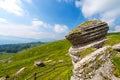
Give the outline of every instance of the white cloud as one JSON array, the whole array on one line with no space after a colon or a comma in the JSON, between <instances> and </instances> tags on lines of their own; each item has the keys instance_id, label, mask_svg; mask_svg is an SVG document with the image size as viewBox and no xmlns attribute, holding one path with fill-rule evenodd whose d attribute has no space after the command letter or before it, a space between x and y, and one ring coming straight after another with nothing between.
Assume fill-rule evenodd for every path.
<instances>
[{"instance_id":1,"label":"white cloud","mask_svg":"<svg viewBox=\"0 0 120 80\"><path fill-rule=\"evenodd\" d=\"M82 0L78 1L79 0L75 1L75 3L76 7L80 8L80 9L82 12L84 17L88 19L92 19L95 18L100 19L107 22L111 27L112 25L112 27L116 25L115 23L117 19L118 20L119 19L120 21L119 17L120 19L120 4L119 6L120 2L119 0L98 0L100 1L96 0Z\"/></svg>"},{"instance_id":2,"label":"white cloud","mask_svg":"<svg viewBox=\"0 0 120 80\"><path fill-rule=\"evenodd\" d=\"M81 1L77 1L75 2L76 6L77 7L81 7L82 12L85 17L87 18L93 16L97 14L102 14L103 13L108 11L108 10L115 9L113 8L114 6L118 7L118 6L115 5L119 3L118 2L120 3L120 1L116 0L99 0L101 1L93 0L79 0ZM106 11L106 10L107 10L107 11Z\"/></svg>"},{"instance_id":3,"label":"white cloud","mask_svg":"<svg viewBox=\"0 0 120 80\"><path fill-rule=\"evenodd\" d=\"M68 31L68 27L65 25L63 25L55 24L54 31L58 33L64 33Z\"/></svg>"},{"instance_id":4,"label":"white cloud","mask_svg":"<svg viewBox=\"0 0 120 80\"><path fill-rule=\"evenodd\" d=\"M32 2L32 0L25 0L26 2L31 4Z\"/></svg>"},{"instance_id":5,"label":"white cloud","mask_svg":"<svg viewBox=\"0 0 120 80\"><path fill-rule=\"evenodd\" d=\"M21 0L0 0L0 8L5 10L10 13L12 13L19 16L23 15L24 12L21 6Z\"/></svg>"},{"instance_id":6,"label":"white cloud","mask_svg":"<svg viewBox=\"0 0 120 80\"><path fill-rule=\"evenodd\" d=\"M81 1L76 0L75 3L76 7L79 7L77 8L81 7L82 3Z\"/></svg>"},{"instance_id":7,"label":"white cloud","mask_svg":"<svg viewBox=\"0 0 120 80\"><path fill-rule=\"evenodd\" d=\"M102 14L100 14L100 18L104 21L105 21L111 26L115 25L116 20L119 18L120 18L120 9L117 9L117 8L113 10L108 10L106 11Z\"/></svg>"},{"instance_id":8,"label":"white cloud","mask_svg":"<svg viewBox=\"0 0 120 80\"><path fill-rule=\"evenodd\" d=\"M37 19L33 19L32 21L32 25L35 26L40 26L44 25L44 22Z\"/></svg>"},{"instance_id":9,"label":"white cloud","mask_svg":"<svg viewBox=\"0 0 120 80\"><path fill-rule=\"evenodd\" d=\"M42 39L46 38L57 39L54 37L54 33L46 32L38 31L38 27L35 27L31 25L31 26L24 25L10 24L3 24L1 25L0 26L0 35L7 36L12 36L24 38L29 38L38 39Z\"/></svg>"},{"instance_id":10,"label":"white cloud","mask_svg":"<svg viewBox=\"0 0 120 80\"><path fill-rule=\"evenodd\" d=\"M39 39L60 39L64 38L65 32L67 32L68 29L66 25L62 25L58 24L52 25L44 22L37 19L33 19L31 22L31 25L27 26L29 25L18 25L13 23L1 24L0 25L0 35L7 36L12 36L24 38L28 38ZM54 30L55 28L56 32Z\"/></svg>"},{"instance_id":11,"label":"white cloud","mask_svg":"<svg viewBox=\"0 0 120 80\"><path fill-rule=\"evenodd\" d=\"M42 21L35 18L32 20L32 25L34 26L38 26L41 27L39 26L46 28L51 28L51 25Z\"/></svg>"},{"instance_id":12,"label":"white cloud","mask_svg":"<svg viewBox=\"0 0 120 80\"><path fill-rule=\"evenodd\" d=\"M8 21L4 18L0 18L0 23L7 23Z\"/></svg>"},{"instance_id":13,"label":"white cloud","mask_svg":"<svg viewBox=\"0 0 120 80\"><path fill-rule=\"evenodd\" d=\"M49 24L39 20L35 18L34 20L33 18L32 25L32 26L36 27L40 27L48 29L55 29L53 30L57 33L64 33L68 31L68 27L66 25L62 25L58 24L52 25Z\"/></svg>"},{"instance_id":14,"label":"white cloud","mask_svg":"<svg viewBox=\"0 0 120 80\"><path fill-rule=\"evenodd\" d=\"M19 37L30 38L35 36L36 34L36 32L34 30L36 29L31 26L22 25L10 24L1 24L0 27L0 35L9 36L14 36Z\"/></svg>"},{"instance_id":15,"label":"white cloud","mask_svg":"<svg viewBox=\"0 0 120 80\"><path fill-rule=\"evenodd\" d=\"M57 0L57 2L64 2L68 3L69 2L73 2L75 0Z\"/></svg>"}]
</instances>

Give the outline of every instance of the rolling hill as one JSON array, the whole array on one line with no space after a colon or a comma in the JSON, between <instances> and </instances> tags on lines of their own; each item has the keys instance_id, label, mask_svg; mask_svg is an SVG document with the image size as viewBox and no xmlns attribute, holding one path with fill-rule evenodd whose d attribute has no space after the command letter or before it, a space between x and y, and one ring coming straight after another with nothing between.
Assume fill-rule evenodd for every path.
<instances>
[{"instance_id":1,"label":"rolling hill","mask_svg":"<svg viewBox=\"0 0 120 80\"><path fill-rule=\"evenodd\" d=\"M25 79L30 80L34 80L32 79L37 78L37 80L70 80L70 78L72 74L72 68L73 68L70 56L68 54L68 49L69 49L71 45L70 44L67 40L60 40L58 41L49 43L32 48L30 48L26 50L24 50L7 59L3 60L0 60L0 77L9 76L10 76L10 80L14 80L12 79L16 78L16 80L23 80ZM112 34L108 34L107 38L108 38L104 45L113 45L119 43L120 43L120 33L110 33ZM44 61L42 62L46 65L43 67L34 66L34 61ZM12 76L20 69L22 68L25 67L25 70L20 74L16 77ZM120 66L119 62L115 61L116 64L118 69L117 73L119 74L120 72ZM36 72L36 77L34 77L34 76ZM120 61L120 58L116 58L119 59ZM4 62L5 61L7 62Z\"/></svg>"}]
</instances>

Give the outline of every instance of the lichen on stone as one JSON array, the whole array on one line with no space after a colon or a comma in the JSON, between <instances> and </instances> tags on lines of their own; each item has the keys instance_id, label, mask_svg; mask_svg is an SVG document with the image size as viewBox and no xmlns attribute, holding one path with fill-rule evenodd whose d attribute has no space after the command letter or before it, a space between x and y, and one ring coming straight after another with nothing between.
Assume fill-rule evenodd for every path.
<instances>
[{"instance_id":1,"label":"lichen on stone","mask_svg":"<svg viewBox=\"0 0 120 80\"><path fill-rule=\"evenodd\" d=\"M77 27L71 30L73 31L69 32L69 34L76 33L77 33L81 34L82 32L81 33L81 28L86 27L89 25L94 24L97 22L103 22L100 20L90 20L86 21L82 23Z\"/></svg>"},{"instance_id":2,"label":"lichen on stone","mask_svg":"<svg viewBox=\"0 0 120 80\"><path fill-rule=\"evenodd\" d=\"M100 20L90 20L86 21L78 26L79 27L85 27L92 24L96 24L96 22L103 22Z\"/></svg>"},{"instance_id":3,"label":"lichen on stone","mask_svg":"<svg viewBox=\"0 0 120 80\"><path fill-rule=\"evenodd\" d=\"M79 55L80 58L83 58L96 50L98 49L94 48L90 47L92 48L88 48L82 51L75 53L78 55Z\"/></svg>"},{"instance_id":4,"label":"lichen on stone","mask_svg":"<svg viewBox=\"0 0 120 80\"><path fill-rule=\"evenodd\" d=\"M88 42L94 41L98 39L103 38L105 37L109 28L108 29L108 24L104 22L103 22L100 20L90 20L88 21L87 21L81 24L77 27L75 28L71 31L65 36L67 40L71 41L70 42L73 46L77 46L81 44L90 43Z\"/></svg>"}]
</instances>

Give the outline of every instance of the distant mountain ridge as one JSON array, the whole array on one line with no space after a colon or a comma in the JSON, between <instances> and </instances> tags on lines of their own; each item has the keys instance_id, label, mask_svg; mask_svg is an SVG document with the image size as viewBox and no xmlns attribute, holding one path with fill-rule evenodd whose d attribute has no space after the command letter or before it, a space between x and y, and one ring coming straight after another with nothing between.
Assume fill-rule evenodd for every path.
<instances>
[{"instance_id":1,"label":"distant mountain ridge","mask_svg":"<svg viewBox=\"0 0 120 80\"><path fill-rule=\"evenodd\" d=\"M44 44L43 42L33 42L31 43L26 43L12 44L6 44L0 45L0 52L12 53L16 53L25 49L32 48L30 47L35 47L39 45Z\"/></svg>"},{"instance_id":2,"label":"distant mountain ridge","mask_svg":"<svg viewBox=\"0 0 120 80\"><path fill-rule=\"evenodd\" d=\"M25 43L38 42L47 42L56 41L53 39L37 39L27 38L23 38L10 36L4 36L0 35L0 45L7 44L14 44Z\"/></svg>"},{"instance_id":3,"label":"distant mountain ridge","mask_svg":"<svg viewBox=\"0 0 120 80\"><path fill-rule=\"evenodd\" d=\"M24 43L37 42L40 40L36 39L26 38L22 38L10 36L0 36L0 45L3 44L13 44Z\"/></svg>"}]
</instances>

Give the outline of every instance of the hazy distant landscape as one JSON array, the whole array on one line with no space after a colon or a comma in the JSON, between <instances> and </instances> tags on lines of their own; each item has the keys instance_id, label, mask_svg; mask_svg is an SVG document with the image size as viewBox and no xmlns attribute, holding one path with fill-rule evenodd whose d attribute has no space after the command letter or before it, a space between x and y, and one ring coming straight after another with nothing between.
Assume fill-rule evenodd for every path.
<instances>
[{"instance_id":1,"label":"hazy distant landscape","mask_svg":"<svg viewBox=\"0 0 120 80\"><path fill-rule=\"evenodd\" d=\"M22 50L34 47L45 43L41 42L34 42L32 43L23 43L19 44L21 43L17 44L8 44L0 45L0 52L12 53L16 53Z\"/></svg>"}]
</instances>

